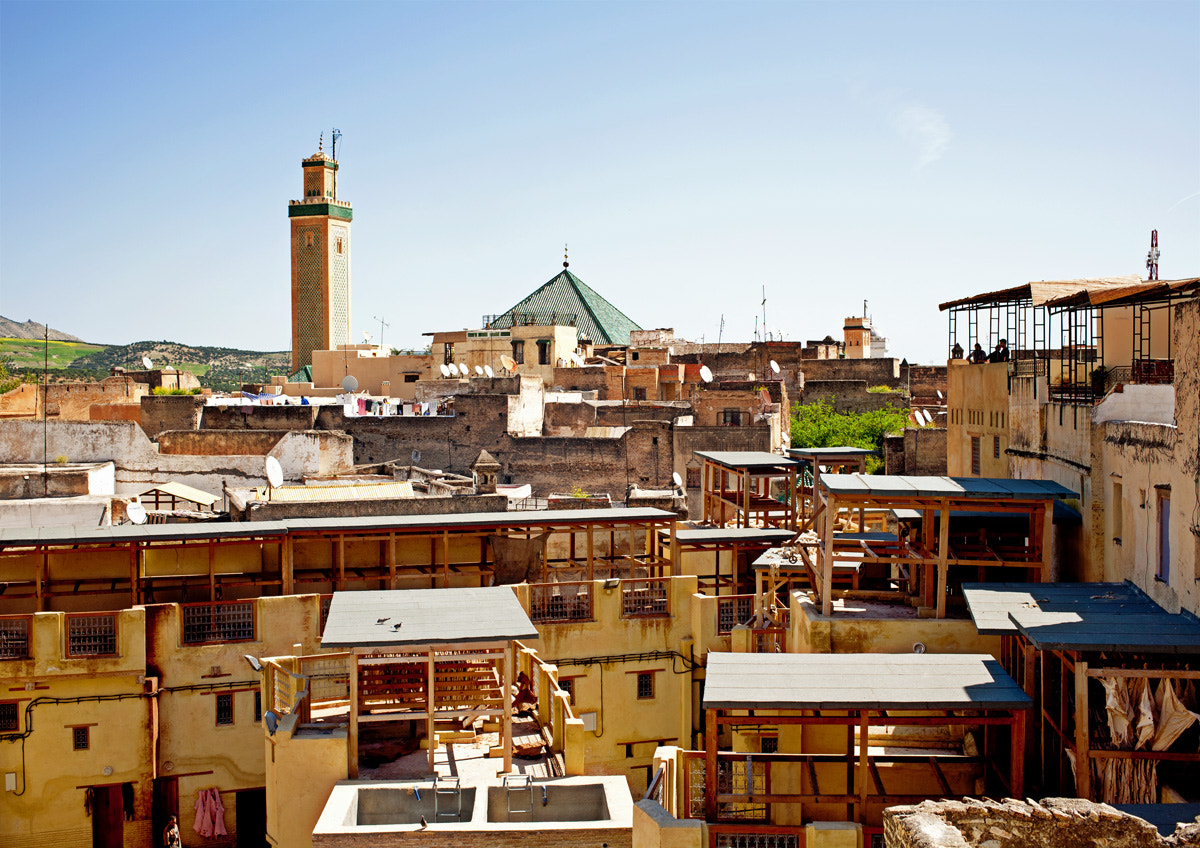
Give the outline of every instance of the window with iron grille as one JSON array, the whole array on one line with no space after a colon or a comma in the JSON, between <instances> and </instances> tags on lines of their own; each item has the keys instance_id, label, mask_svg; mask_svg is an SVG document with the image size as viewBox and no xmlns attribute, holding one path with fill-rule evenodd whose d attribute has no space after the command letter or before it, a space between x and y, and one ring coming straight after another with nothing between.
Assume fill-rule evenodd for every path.
<instances>
[{"instance_id":1,"label":"window with iron grille","mask_svg":"<svg viewBox=\"0 0 1200 848\"><path fill-rule=\"evenodd\" d=\"M530 619L535 623L547 623L592 620L592 600L590 583L554 583L552 584L535 584L530 587Z\"/></svg>"},{"instance_id":2,"label":"window with iron grille","mask_svg":"<svg viewBox=\"0 0 1200 848\"><path fill-rule=\"evenodd\" d=\"M0 660L9 659L23 659L28 657L30 619L27 615L22 617L0 618Z\"/></svg>"},{"instance_id":3,"label":"window with iron grille","mask_svg":"<svg viewBox=\"0 0 1200 848\"><path fill-rule=\"evenodd\" d=\"M216 696L216 725L221 726L234 725L233 704L233 693L218 693Z\"/></svg>"},{"instance_id":4,"label":"window with iron grille","mask_svg":"<svg viewBox=\"0 0 1200 848\"><path fill-rule=\"evenodd\" d=\"M573 678L559 679L559 688L566 692L568 698L568 702L573 706L575 702L575 682Z\"/></svg>"},{"instance_id":5,"label":"window with iron grille","mask_svg":"<svg viewBox=\"0 0 1200 848\"><path fill-rule=\"evenodd\" d=\"M700 488L701 484L701 467L690 467L686 468L686 486L689 488Z\"/></svg>"},{"instance_id":6,"label":"window with iron grille","mask_svg":"<svg viewBox=\"0 0 1200 848\"><path fill-rule=\"evenodd\" d=\"M0 704L0 732L14 732L19 730L19 704L16 702L5 702Z\"/></svg>"},{"instance_id":7,"label":"window with iron grille","mask_svg":"<svg viewBox=\"0 0 1200 848\"><path fill-rule=\"evenodd\" d=\"M734 626L747 622L753 614L753 596L746 595L744 596L729 596L717 598L718 608L718 635L726 635L732 632Z\"/></svg>"},{"instance_id":8,"label":"window with iron grille","mask_svg":"<svg viewBox=\"0 0 1200 848\"><path fill-rule=\"evenodd\" d=\"M792 834L772 834L750 833L743 834L731 833L717 833L716 838L716 848L800 848L799 836Z\"/></svg>"},{"instance_id":9,"label":"window with iron grille","mask_svg":"<svg viewBox=\"0 0 1200 848\"><path fill-rule=\"evenodd\" d=\"M652 699L655 697L654 672L643 672L637 674L637 699Z\"/></svg>"},{"instance_id":10,"label":"window with iron grille","mask_svg":"<svg viewBox=\"0 0 1200 848\"><path fill-rule=\"evenodd\" d=\"M70 657L115 655L117 651L116 614L104 614L102 615L67 615L67 653Z\"/></svg>"},{"instance_id":11,"label":"window with iron grille","mask_svg":"<svg viewBox=\"0 0 1200 848\"><path fill-rule=\"evenodd\" d=\"M547 340L537 340L538 356L538 365L546 365L550 364L550 342Z\"/></svg>"},{"instance_id":12,"label":"window with iron grille","mask_svg":"<svg viewBox=\"0 0 1200 848\"><path fill-rule=\"evenodd\" d=\"M72 728L73 746L73 750L87 750L90 746L90 727L83 726Z\"/></svg>"},{"instance_id":13,"label":"window with iron grille","mask_svg":"<svg viewBox=\"0 0 1200 848\"><path fill-rule=\"evenodd\" d=\"M778 753L778 737L774 736L766 736L761 738L761 752L765 754L773 754Z\"/></svg>"},{"instance_id":14,"label":"window with iron grille","mask_svg":"<svg viewBox=\"0 0 1200 848\"><path fill-rule=\"evenodd\" d=\"M660 580L622 580L622 617L664 617L669 616L668 596L666 583Z\"/></svg>"},{"instance_id":15,"label":"window with iron grille","mask_svg":"<svg viewBox=\"0 0 1200 848\"><path fill-rule=\"evenodd\" d=\"M198 644L222 642L254 641L254 605L252 601L208 604L191 604L182 606L183 644Z\"/></svg>"},{"instance_id":16,"label":"window with iron grille","mask_svg":"<svg viewBox=\"0 0 1200 848\"><path fill-rule=\"evenodd\" d=\"M981 439L977 436L971 436L971 473L978 476L981 472Z\"/></svg>"},{"instance_id":17,"label":"window with iron grille","mask_svg":"<svg viewBox=\"0 0 1200 848\"><path fill-rule=\"evenodd\" d=\"M721 422L722 426L743 426L745 422L743 417L746 413L742 410L738 409L723 409L721 416Z\"/></svg>"},{"instance_id":18,"label":"window with iron grille","mask_svg":"<svg viewBox=\"0 0 1200 848\"><path fill-rule=\"evenodd\" d=\"M262 718L262 710L261 691L254 691L254 722L257 723L261 722Z\"/></svg>"},{"instance_id":19,"label":"window with iron grille","mask_svg":"<svg viewBox=\"0 0 1200 848\"><path fill-rule=\"evenodd\" d=\"M321 596L321 633L323 634L328 618L330 608L332 599L332 595Z\"/></svg>"},{"instance_id":20,"label":"window with iron grille","mask_svg":"<svg viewBox=\"0 0 1200 848\"><path fill-rule=\"evenodd\" d=\"M512 354L512 358L516 364L524 364L524 341L511 341Z\"/></svg>"},{"instance_id":21,"label":"window with iron grille","mask_svg":"<svg viewBox=\"0 0 1200 848\"><path fill-rule=\"evenodd\" d=\"M997 436L993 436L993 457L997 459L1000 457L1000 438Z\"/></svg>"}]
</instances>

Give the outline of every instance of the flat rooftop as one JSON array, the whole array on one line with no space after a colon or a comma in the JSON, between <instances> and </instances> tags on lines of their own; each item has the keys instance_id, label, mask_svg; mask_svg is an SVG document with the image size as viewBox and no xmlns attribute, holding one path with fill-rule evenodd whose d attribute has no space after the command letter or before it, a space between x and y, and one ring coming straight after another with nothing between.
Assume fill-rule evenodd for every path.
<instances>
[{"instance_id":1,"label":"flat rooftop","mask_svg":"<svg viewBox=\"0 0 1200 848\"><path fill-rule=\"evenodd\" d=\"M994 658L985 654L739 654L710 652L708 656L703 707L707 709L902 709L939 710L970 709L1027 709L1032 701Z\"/></svg>"},{"instance_id":2,"label":"flat rooftop","mask_svg":"<svg viewBox=\"0 0 1200 848\"><path fill-rule=\"evenodd\" d=\"M335 592L333 596L321 643L323 647L400 647L436 644L484 643L522 639L537 639L539 634L509 586L457 588Z\"/></svg>"},{"instance_id":3,"label":"flat rooftop","mask_svg":"<svg viewBox=\"0 0 1200 848\"><path fill-rule=\"evenodd\" d=\"M984 635L1023 635L1037 650L1104 651L1161 654L1200 654L1200 620L1186 613L1170 614L1131 583L974 583L961 586L977 630Z\"/></svg>"},{"instance_id":4,"label":"flat rooftop","mask_svg":"<svg viewBox=\"0 0 1200 848\"><path fill-rule=\"evenodd\" d=\"M820 487L835 496L862 497L1041 500L1045 499L1077 497L1077 493L1050 480L1026 480L1002 478L956 478L937 476L832 474L820 476Z\"/></svg>"},{"instance_id":5,"label":"flat rooftop","mask_svg":"<svg viewBox=\"0 0 1200 848\"><path fill-rule=\"evenodd\" d=\"M877 454L875 450L849 446L837 447L789 448L786 452L790 457L803 460L814 460L819 461L840 458L856 458Z\"/></svg>"},{"instance_id":6,"label":"flat rooftop","mask_svg":"<svg viewBox=\"0 0 1200 848\"><path fill-rule=\"evenodd\" d=\"M726 543L754 544L775 546L788 542L796 535L794 531L776 528L692 527L681 525L676 528L676 540L681 545L706 545ZM669 539L670 535L669 531L659 530L660 536L665 539Z\"/></svg>"},{"instance_id":7,"label":"flat rooftop","mask_svg":"<svg viewBox=\"0 0 1200 848\"><path fill-rule=\"evenodd\" d=\"M796 460L778 454L762 451L694 451L695 455L726 468L740 470L790 469L800 466Z\"/></svg>"}]
</instances>

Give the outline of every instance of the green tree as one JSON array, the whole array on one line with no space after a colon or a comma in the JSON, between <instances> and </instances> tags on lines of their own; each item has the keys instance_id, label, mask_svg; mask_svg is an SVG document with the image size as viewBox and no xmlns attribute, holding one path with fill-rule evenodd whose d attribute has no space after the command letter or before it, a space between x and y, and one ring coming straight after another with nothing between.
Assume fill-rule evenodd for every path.
<instances>
[{"instance_id":1,"label":"green tree","mask_svg":"<svg viewBox=\"0 0 1200 848\"><path fill-rule=\"evenodd\" d=\"M811 404L793 406L791 424L791 446L795 448L852 446L878 451L882 456L883 440L887 434L904 430L908 416L904 410L891 406L863 413L839 413L824 399ZM877 473L882 467L882 460L876 457L867 457L867 473Z\"/></svg>"},{"instance_id":2,"label":"green tree","mask_svg":"<svg viewBox=\"0 0 1200 848\"><path fill-rule=\"evenodd\" d=\"M5 363L0 362L0 394L13 390L25 382L19 375L11 375Z\"/></svg>"}]
</instances>

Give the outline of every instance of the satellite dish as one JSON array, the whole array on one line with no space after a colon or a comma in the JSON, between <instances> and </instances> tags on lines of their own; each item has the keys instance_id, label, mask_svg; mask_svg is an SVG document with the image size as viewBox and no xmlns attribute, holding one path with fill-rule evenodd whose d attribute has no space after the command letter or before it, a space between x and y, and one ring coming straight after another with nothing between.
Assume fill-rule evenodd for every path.
<instances>
[{"instance_id":1,"label":"satellite dish","mask_svg":"<svg viewBox=\"0 0 1200 848\"><path fill-rule=\"evenodd\" d=\"M773 359L769 361L769 365L771 370L774 374L778 374L781 370L779 364Z\"/></svg>"},{"instance_id":2,"label":"satellite dish","mask_svg":"<svg viewBox=\"0 0 1200 848\"><path fill-rule=\"evenodd\" d=\"M755 380L755 376L754 372L749 372L747 376L748 381L753 381Z\"/></svg>"},{"instance_id":3,"label":"satellite dish","mask_svg":"<svg viewBox=\"0 0 1200 848\"><path fill-rule=\"evenodd\" d=\"M713 378L712 370L706 365L702 365L700 369L700 376L705 383L711 382Z\"/></svg>"},{"instance_id":4,"label":"satellite dish","mask_svg":"<svg viewBox=\"0 0 1200 848\"><path fill-rule=\"evenodd\" d=\"M411 453L411 459L414 464L419 462L421 458L421 451L418 449L414 449Z\"/></svg>"},{"instance_id":5,"label":"satellite dish","mask_svg":"<svg viewBox=\"0 0 1200 848\"><path fill-rule=\"evenodd\" d=\"M932 424L933 420L931 413L927 410L923 410L926 425Z\"/></svg>"},{"instance_id":6,"label":"satellite dish","mask_svg":"<svg viewBox=\"0 0 1200 848\"><path fill-rule=\"evenodd\" d=\"M517 364L514 359L506 354L502 354L500 358L501 363L506 371L515 371Z\"/></svg>"},{"instance_id":7,"label":"satellite dish","mask_svg":"<svg viewBox=\"0 0 1200 848\"><path fill-rule=\"evenodd\" d=\"M462 376L469 376L469 371L468 366L464 363L459 363L458 368Z\"/></svg>"},{"instance_id":8,"label":"satellite dish","mask_svg":"<svg viewBox=\"0 0 1200 848\"><path fill-rule=\"evenodd\" d=\"M924 654L926 651L926 645L920 641L914 643L913 648L913 654Z\"/></svg>"},{"instance_id":9,"label":"satellite dish","mask_svg":"<svg viewBox=\"0 0 1200 848\"><path fill-rule=\"evenodd\" d=\"M149 356L142 356L142 364L146 370L151 370L153 367L153 362Z\"/></svg>"},{"instance_id":10,"label":"satellite dish","mask_svg":"<svg viewBox=\"0 0 1200 848\"><path fill-rule=\"evenodd\" d=\"M272 456L268 456L265 461L265 474L268 482L271 488L275 488L280 487L283 483L283 475L282 468L278 460Z\"/></svg>"},{"instance_id":11,"label":"satellite dish","mask_svg":"<svg viewBox=\"0 0 1200 848\"><path fill-rule=\"evenodd\" d=\"M488 365L484 365L484 371L485 375L489 378L495 377L493 369Z\"/></svg>"},{"instance_id":12,"label":"satellite dish","mask_svg":"<svg viewBox=\"0 0 1200 848\"><path fill-rule=\"evenodd\" d=\"M475 368L475 372L477 376L481 376L485 373L482 367L476 364Z\"/></svg>"},{"instance_id":13,"label":"satellite dish","mask_svg":"<svg viewBox=\"0 0 1200 848\"><path fill-rule=\"evenodd\" d=\"M371 340L371 335L369 330L364 330L363 333L364 342L369 344Z\"/></svg>"},{"instance_id":14,"label":"satellite dish","mask_svg":"<svg viewBox=\"0 0 1200 848\"><path fill-rule=\"evenodd\" d=\"M141 503L139 497L135 497L126 507L127 516L132 523L138 525L146 524L147 519L147 513L144 506Z\"/></svg>"},{"instance_id":15,"label":"satellite dish","mask_svg":"<svg viewBox=\"0 0 1200 848\"><path fill-rule=\"evenodd\" d=\"M677 487L682 487L683 481L679 473L675 471L672 476L673 483Z\"/></svg>"},{"instance_id":16,"label":"satellite dish","mask_svg":"<svg viewBox=\"0 0 1200 848\"><path fill-rule=\"evenodd\" d=\"M584 357L577 352L571 354L571 358L574 363L577 367L583 367L585 363Z\"/></svg>"},{"instance_id":17,"label":"satellite dish","mask_svg":"<svg viewBox=\"0 0 1200 848\"><path fill-rule=\"evenodd\" d=\"M348 393L352 393L358 390L359 386L358 380L352 375L346 375L343 379L341 384L344 391Z\"/></svg>"},{"instance_id":18,"label":"satellite dish","mask_svg":"<svg viewBox=\"0 0 1200 848\"><path fill-rule=\"evenodd\" d=\"M943 395L941 391L940 390L936 390L938 398L943 400Z\"/></svg>"},{"instance_id":19,"label":"satellite dish","mask_svg":"<svg viewBox=\"0 0 1200 848\"><path fill-rule=\"evenodd\" d=\"M443 363L439 365L439 369L442 377L444 378L449 376L447 364Z\"/></svg>"}]
</instances>

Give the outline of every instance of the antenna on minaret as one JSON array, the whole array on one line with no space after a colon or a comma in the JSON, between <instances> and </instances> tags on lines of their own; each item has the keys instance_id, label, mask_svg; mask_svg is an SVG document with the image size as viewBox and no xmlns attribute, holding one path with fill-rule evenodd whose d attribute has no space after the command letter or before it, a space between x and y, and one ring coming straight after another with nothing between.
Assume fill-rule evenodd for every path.
<instances>
[{"instance_id":1,"label":"antenna on minaret","mask_svg":"<svg viewBox=\"0 0 1200 848\"><path fill-rule=\"evenodd\" d=\"M318 153L323 152L323 130L319 136L319 144Z\"/></svg>"},{"instance_id":2,"label":"antenna on minaret","mask_svg":"<svg viewBox=\"0 0 1200 848\"><path fill-rule=\"evenodd\" d=\"M340 130L334 127L331 132L332 144L332 158L336 163L337 159L337 152L336 152L338 140L340 139L342 134Z\"/></svg>"},{"instance_id":3,"label":"antenna on minaret","mask_svg":"<svg viewBox=\"0 0 1200 848\"><path fill-rule=\"evenodd\" d=\"M566 243L564 243L564 255L563 268L569 268L568 253L568 247Z\"/></svg>"},{"instance_id":4,"label":"antenna on minaret","mask_svg":"<svg viewBox=\"0 0 1200 848\"><path fill-rule=\"evenodd\" d=\"M1156 229L1151 232L1151 247L1147 258L1146 265L1148 269L1148 280L1155 281L1159 280L1158 269L1158 262L1160 254L1158 246L1158 237Z\"/></svg>"}]
</instances>

